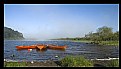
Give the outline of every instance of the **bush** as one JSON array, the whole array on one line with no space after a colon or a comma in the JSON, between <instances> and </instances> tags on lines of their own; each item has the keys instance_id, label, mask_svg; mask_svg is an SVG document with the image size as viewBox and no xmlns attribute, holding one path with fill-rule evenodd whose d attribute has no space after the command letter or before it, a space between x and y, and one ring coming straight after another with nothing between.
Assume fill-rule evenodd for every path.
<instances>
[{"instance_id":1,"label":"bush","mask_svg":"<svg viewBox=\"0 0 121 69\"><path fill-rule=\"evenodd\" d=\"M61 66L64 67L92 67L93 66L92 62L86 59L82 56L75 56L77 57L71 56L67 56L61 60Z\"/></svg>"},{"instance_id":2,"label":"bush","mask_svg":"<svg viewBox=\"0 0 121 69\"><path fill-rule=\"evenodd\" d=\"M119 67L119 60L112 60L105 66L110 67Z\"/></svg>"}]
</instances>

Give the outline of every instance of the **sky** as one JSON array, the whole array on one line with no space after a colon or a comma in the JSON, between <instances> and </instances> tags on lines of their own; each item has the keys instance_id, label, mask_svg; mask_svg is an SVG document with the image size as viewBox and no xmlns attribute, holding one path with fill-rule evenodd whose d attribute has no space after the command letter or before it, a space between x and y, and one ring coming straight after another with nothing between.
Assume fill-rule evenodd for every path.
<instances>
[{"instance_id":1,"label":"sky","mask_svg":"<svg viewBox=\"0 0 121 69\"><path fill-rule=\"evenodd\" d=\"M84 37L85 34L87 34L92 31L93 32L97 31L95 30L103 26L112 27L114 32L117 31L119 31L119 10L119 4L4 4L4 27L8 27L20 32L24 34L23 35L26 39L37 40L42 40L60 38L64 38L71 37L69 38L78 37Z\"/></svg>"}]
</instances>

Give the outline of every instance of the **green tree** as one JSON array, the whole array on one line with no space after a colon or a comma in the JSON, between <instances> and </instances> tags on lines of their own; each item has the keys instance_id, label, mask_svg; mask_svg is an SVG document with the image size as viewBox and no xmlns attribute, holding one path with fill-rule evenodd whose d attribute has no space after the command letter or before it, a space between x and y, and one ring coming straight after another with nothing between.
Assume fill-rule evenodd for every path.
<instances>
[{"instance_id":1,"label":"green tree","mask_svg":"<svg viewBox=\"0 0 121 69\"><path fill-rule=\"evenodd\" d=\"M4 39L16 40L17 39L24 39L23 34L17 31L12 30L11 28L5 27L4 28Z\"/></svg>"},{"instance_id":2,"label":"green tree","mask_svg":"<svg viewBox=\"0 0 121 69\"><path fill-rule=\"evenodd\" d=\"M113 34L112 29L111 27L104 26L102 27L97 29L97 33L98 33L100 38L102 39L100 40L107 41L105 40L110 40Z\"/></svg>"},{"instance_id":3,"label":"green tree","mask_svg":"<svg viewBox=\"0 0 121 69\"><path fill-rule=\"evenodd\" d=\"M112 40L119 41L119 31L116 31L113 35Z\"/></svg>"},{"instance_id":4,"label":"green tree","mask_svg":"<svg viewBox=\"0 0 121 69\"><path fill-rule=\"evenodd\" d=\"M117 39L118 37L118 32L113 34L112 29L111 27L103 26L103 27L96 29L98 30L94 33L90 32L89 33L85 35L85 38L93 41L93 43L97 43L98 44L102 42L103 41L107 41L108 39L108 41L113 39ZM115 36L114 37L114 35L115 35Z\"/></svg>"}]
</instances>

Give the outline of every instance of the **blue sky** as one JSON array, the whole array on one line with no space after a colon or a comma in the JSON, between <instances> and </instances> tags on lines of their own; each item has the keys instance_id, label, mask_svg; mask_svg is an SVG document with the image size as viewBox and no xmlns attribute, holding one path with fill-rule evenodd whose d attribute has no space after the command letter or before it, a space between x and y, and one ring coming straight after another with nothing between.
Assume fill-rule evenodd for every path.
<instances>
[{"instance_id":1,"label":"blue sky","mask_svg":"<svg viewBox=\"0 0 121 69\"><path fill-rule=\"evenodd\" d=\"M119 20L118 20L119 8L118 4L81 4L34 4L36 5L32 4L4 4L4 26L7 27L11 28L20 32L23 33L24 37L28 39L33 39L40 40L56 38L74 37L82 37L89 32L93 31L94 32L95 32L97 28L104 26L112 27L113 28L113 32L114 31L120 30L118 28Z\"/></svg>"}]
</instances>

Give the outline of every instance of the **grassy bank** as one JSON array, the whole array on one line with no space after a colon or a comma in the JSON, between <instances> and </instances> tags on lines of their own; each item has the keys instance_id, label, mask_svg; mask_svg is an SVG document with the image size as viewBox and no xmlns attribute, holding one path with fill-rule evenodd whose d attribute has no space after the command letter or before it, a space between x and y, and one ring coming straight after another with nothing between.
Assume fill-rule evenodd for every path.
<instances>
[{"instance_id":1,"label":"grassy bank","mask_svg":"<svg viewBox=\"0 0 121 69\"><path fill-rule=\"evenodd\" d=\"M85 40L72 40L70 41L77 42L82 42L87 43L91 43L93 41Z\"/></svg>"},{"instance_id":2,"label":"grassy bank","mask_svg":"<svg viewBox=\"0 0 121 69\"><path fill-rule=\"evenodd\" d=\"M119 67L119 59L107 60L88 60L86 59L82 56L68 56L64 58L59 62L61 62L61 66L64 67Z\"/></svg>"},{"instance_id":3,"label":"grassy bank","mask_svg":"<svg viewBox=\"0 0 121 69\"><path fill-rule=\"evenodd\" d=\"M101 41L103 42L99 44L102 45L106 45L115 46L119 46L119 41Z\"/></svg>"},{"instance_id":4,"label":"grassy bank","mask_svg":"<svg viewBox=\"0 0 121 69\"><path fill-rule=\"evenodd\" d=\"M93 60L93 63L94 67L98 67L96 66L101 67L119 67L119 60L117 59L113 59L115 60Z\"/></svg>"},{"instance_id":5,"label":"grassy bank","mask_svg":"<svg viewBox=\"0 0 121 69\"><path fill-rule=\"evenodd\" d=\"M33 63L29 62L22 61L24 62L4 62L4 67L60 67L53 61L49 61L39 62L35 61L37 62L34 61Z\"/></svg>"},{"instance_id":6,"label":"grassy bank","mask_svg":"<svg viewBox=\"0 0 121 69\"><path fill-rule=\"evenodd\" d=\"M27 66L27 63L25 62L4 62L4 67L23 67Z\"/></svg>"},{"instance_id":7,"label":"grassy bank","mask_svg":"<svg viewBox=\"0 0 121 69\"><path fill-rule=\"evenodd\" d=\"M119 60L115 59L111 60L88 60L86 59L82 56L66 56L66 57L62 59L59 61L52 61L38 62L30 63L32 62L4 62L4 67L119 67Z\"/></svg>"},{"instance_id":8,"label":"grassy bank","mask_svg":"<svg viewBox=\"0 0 121 69\"><path fill-rule=\"evenodd\" d=\"M100 41L102 42L98 44L101 45L106 45L115 46L119 46L119 41ZM79 42L90 43L94 41L86 40L71 40L74 42Z\"/></svg>"}]
</instances>

